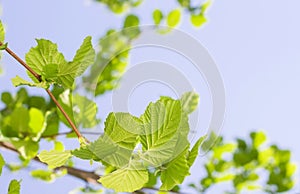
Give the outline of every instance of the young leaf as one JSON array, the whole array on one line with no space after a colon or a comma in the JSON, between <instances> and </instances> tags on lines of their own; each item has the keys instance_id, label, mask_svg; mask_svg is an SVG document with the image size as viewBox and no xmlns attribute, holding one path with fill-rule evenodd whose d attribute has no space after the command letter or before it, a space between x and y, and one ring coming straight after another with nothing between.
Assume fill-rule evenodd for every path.
<instances>
[{"instance_id":1,"label":"young leaf","mask_svg":"<svg viewBox=\"0 0 300 194\"><path fill-rule=\"evenodd\" d=\"M1 20L0 21L0 41L3 45L5 38L5 30Z\"/></svg>"},{"instance_id":2,"label":"young leaf","mask_svg":"<svg viewBox=\"0 0 300 194\"><path fill-rule=\"evenodd\" d=\"M38 87L47 89L49 88L49 84L46 82L42 82L38 83L32 82L27 81L22 78L18 76L15 76L17 77L11 79L12 82L15 87L25 85L32 87Z\"/></svg>"},{"instance_id":3,"label":"young leaf","mask_svg":"<svg viewBox=\"0 0 300 194\"><path fill-rule=\"evenodd\" d=\"M74 64L78 64L78 66L76 76L79 76L84 73L84 72L88 67L90 65L94 63L95 55L95 51L91 42L92 39L91 36L89 36L85 38L82 44L78 50L77 50L76 54L73 59L72 63Z\"/></svg>"},{"instance_id":4,"label":"young leaf","mask_svg":"<svg viewBox=\"0 0 300 194\"><path fill-rule=\"evenodd\" d=\"M77 125L82 125L83 128L89 128L93 127L99 123L99 119L96 118L97 111L97 107L96 103L83 96L76 94L73 99L73 105L74 119Z\"/></svg>"},{"instance_id":5,"label":"young leaf","mask_svg":"<svg viewBox=\"0 0 300 194\"><path fill-rule=\"evenodd\" d=\"M62 152L54 150L48 151L43 150L38 156L39 159L43 162L47 163L50 168L54 168L59 167L64 165L68 159L72 156L70 151L64 151Z\"/></svg>"},{"instance_id":6,"label":"young leaf","mask_svg":"<svg viewBox=\"0 0 300 194\"><path fill-rule=\"evenodd\" d=\"M161 10L157 9L155 10L154 10L152 15L154 22L155 25L159 25L161 22L163 18L163 12L162 14Z\"/></svg>"},{"instance_id":7,"label":"young leaf","mask_svg":"<svg viewBox=\"0 0 300 194\"><path fill-rule=\"evenodd\" d=\"M5 164L4 158L3 158L1 154L0 155L0 177L2 173L2 169Z\"/></svg>"},{"instance_id":8,"label":"young leaf","mask_svg":"<svg viewBox=\"0 0 300 194\"><path fill-rule=\"evenodd\" d=\"M167 22L168 26L173 27L177 26L180 21L181 13L179 9L176 9L172 11L168 14L167 18Z\"/></svg>"},{"instance_id":9,"label":"young leaf","mask_svg":"<svg viewBox=\"0 0 300 194\"><path fill-rule=\"evenodd\" d=\"M64 65L67 63L62 53L59 52L57 48L57 44L55 44L48 40L42 39L38 39L36 40L38 45L35 47L30 49L30 51L25 55L26 62L35 72L41 75L45 66L51 64L55 64L59 66Z\"/></svg>"},{"instance_id":10,"label":"young leaf","mask_svg":"<svg viewBox=\"0 0 300 194\"><path fill-rule=\"evenodd\" d=\"M183 111L187 113L188 114L192 113L197 107L199 102L199 95L197 93L193 92L188 92L183 94L180 100L181 102L181 104Z\"/></svg>"},{"instance_id":11,"label":"young leaf","mask_svg":"<svg viewBox=\"0 0 300 194\"><path fill-rule=\"evenodd\" d=\"M31 176L38 179L42 179L41 180L49 182L54 180L55 179L55 175L54 172L53 172L50 170L34 170L30 172Z\"/></svg>"},{"instance_id":12,"label":"young leaf","mask_svg":"<svg viewBox=\"0 0 300 194\"><path fill-rule=\"evenodd\" d=\"M198 156L199 148L202 143L206 138L206 136L201 136L203 137L200 137L193 147L191 151L189 152L188 157L188 165L191 167L193 164L197 156Z\"/></svg>"},{"instance_id":13,"label":"young leaf","mask_svg":"<svg viewBox=\"0 0 300 194\"><path fill-rule=\"evenodd\" d=\"M172 189L177 185L182 183L185 177L189 175L189 171L190 167L187 160L188 149L187 149L183 152L173 160L164 166L165 169L161 171L161 180L163 184L162 185L160 189L163 190L167 191Z\"/></svg>"},{"instance_id":14,"label":"young leaf","mask_svg":"<svg viewBox=\"0 0 300 194\"><path fill-rule=\"evenodd\" d=\"M129 166L125 168L119 169L109 174L104 176L99 179L99 182L103 184L105 187L113 189L117 192L132 192L142 188L148 181L149 175L148 176L148 171L143 167L137 164L136 165L130 164L129 165Z\"/></svg>"},{"instance_id":15,"label":"young leaf","mask_svg":"<svg viewBox=\"0 0 300 194\"><path fill-rule=\"evenodd\" d=\"M205 16L201 13L201 14L196 15L192 14L190 17L190 19L193 25L197 27L201 27L203 24L207 22L207 20Z\"/></svg>"},{"instance_id":16,"label":"young leaf","mask_svg":"<svg viewBox=\"0 0 300 194\"><path fill-rule=\"evenodd\" d=\"M20 194L20 181L18 181L14 179L14 180L11 181L9 185L8 192L8 194Z\"/></svg>"},{"instance_id":17,"label":"young leaf","mask_svg":"<svg viewBox=\"0 0 300 194\"><path fill-rule=\"evenodd\" d=\"M125 28L137 26L139 25L139 18L136 16L132 14L131 14L127 16L124 22L124 24L123 28Z\"/></svg>"},{"instance_id":18,"label":"young leaf","mask_svg":"<svg viewBox=\"0 0 300 194\"><path fill-rule=\"evenodd\" d=\"M39 144L31 139L26 139L24 140L12 141L12 143L16 149L20 152L20 154L24 159L28 160L33 158L37 155L39 148Z\"/></svg>"}]
</instances>

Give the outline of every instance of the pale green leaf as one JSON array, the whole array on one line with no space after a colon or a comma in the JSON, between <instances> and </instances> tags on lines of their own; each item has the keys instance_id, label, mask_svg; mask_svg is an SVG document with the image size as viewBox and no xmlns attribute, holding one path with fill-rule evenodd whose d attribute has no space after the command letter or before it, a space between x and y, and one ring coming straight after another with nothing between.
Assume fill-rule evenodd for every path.
<instances>
[{"instance_id":1,"label":"pale green leaf","mask_svg":"<svg viewBox=\"0 0 300 194\"><path fill-rule=\"evenodd\" d=\"M30 82L18 76L15 76L17 77L11 79L12 82L15 87L25 85L32 87L38 87L47 89L49 88L49 84L45 82L36 83L34 82Z\"/></svg>"},{"instance_id":2,"label":"pale green leaf","mask_svg":"<svg viewBox=\"0 0 300 194\"><path fill-rule=\"evenodd\" d=\"M160 189L163 190L167 191L172 189L177 185L182 183L185 178L185 177L189 175L189 171L190 167L188 164L187 156L188 154L188 149L187 149L170 162L163 167L166 168L161 171L161 180L163 184L162 185Z\"/></svg>"},{"instance_id":3,"label":"pale green leaf","mask_svg":"<svg viewBox=\"0 0 300 194\"><path fill-rule=\"evenodd\" d=\"M78 76L84 73L84 72L88 67L90 65L94 63L95 55L95 51L91 42L92 39L91 36L89 36L85 38L82 44L78 50L77 50L76 54L73 59L73 63L78 65L76 76Z\"/></svg>"},{"instance_id":4,"label":"pale green leaf","mask_svg":"<svg viewBox=\"0 0 300 194\"><path fill-rule=\"evenodd\" d=\"M38 142L36 142L30 139L24 139L26 140L11 141L11 142L14 146L19 152L24 159L28 160L34 158L37 154L39 149L39 145ZM20 120L22 119L17 119Z\"/></svg>"},{"instance_id":5,"label":"pale green leaf","mask_svg":"<svg viewBox=\"0 0 300 194\"><path fill-rule=\"evenodd\" d=\"M161 22L163 18L163 12L162 14L161 10L157 9L155 10L154 10L152 15L154 22L155 25L159 25Z\"/></svg>"},{"instance_id":6,"label":"pale green leaf","mask_svg":"<svg viewBox=\"0 0 300 194\"><path fill-rule=\"evenodd\" d=\"M98 124L99 120L96 117L97 111L97 107L96 103L83 96L76 94L73 98L73 111L74 119L76 123L79 127L80 124L83 128L89 128L93 127Z\"/></svg>"},{"instance_id":7,"label":"pale green leaf","mask_svg":"<svg viewBox=\"0 0 300 194\"><path fill-rule=\"evenodd\" d=\"M99 181L101 183L106 187L114 190L117 192L132 192L141 189L148 181L149 176L147 170L143 168L134 168L137 166L133 165L128 166L130 167L119 169L111 173L100 178Z\"/></svg>"},{"instance_id":8,"label":"pale green leaf","mask_svg":"<svg viewBox=\"0 0 300 194\"><path fill-rule=\"evenodd\" d=\"M43 162L47 163L50 168L54 168L59 167L64 165L68 159L72 156L70 151L64 151L62 152L54 150L48 151L43 150L38 156L39 159Z\"/></svg>"},{"instance_id":9,"label":"pale green leaf","mask_svg":"<svg viewBox=\"0 0 300 194\"><path fill-rule=\"evenodd\" d=\"M179 9L176 9L172 11L168 14L167 18L167 22L168 26L173 27L177 26L178 25L180 21L181 13Z\"/></svg>"},{"instance_id":10,"label":"pale green leaf","mask_svg":"<svg viewBox=\"0 0 300 194\"><path fill-rule=\"evenodd\" d=\"M32 134L40 134L44 131L42 130L45 129L44 124L45 119L43 113L39 109L35 108L30 108L29 113L30 118L29 123L29 127L30 129Z\"/></svg>"},{"instance_id":11,"label":"pale green leaf","mask_svg":"<svg viewBox=\"0 0 300 194\"><path fill-rule=\"evenodd\" d=\"M5 38L5 30L1 20L0 21L0 41L3 45Z\"/></svg>"},{"instance_id":12,"label":"pale green leaf","mask_svg":"<svg viewBox=\"0 0 300 194\"><path fill-rule=\"evenodd\" d=\"M51 64L56 64L59 66L64 65L67 63L62 53L59 52L57 48L57 44L55 44L48 40L42 39L38 39L36 40L38 45L35 47L30 49L30 51L26 54L25 58L28 65L37 73L41 75L45 66Z\"/></svg>"},{"instance_id":13,"label":"pale green leaf","mask_svg":"<svg viewBox=\"0 0 300 194\"><path fill-rule=\"evenodd\" d=\"M212 0L207 0L206 2L201 5L201 11L202 13L206 13L207 9L211 6L212 2Z\"/></svg>"},{"instance_id":14,"label":"pale green leaf","mask_svg":"<svg viewBox=\"0 0 300 194\"><path fill-rule=\"evenodd\" d=\"M141 117L141 119L143 122L142 135L140 135L140 140L143 147L143 152L140 156L143 160L148 162L152 165L159 166L169 161L175 157L183 151L186 147L188 145L187 136L189 129L187 118L184 114L182 114L181 104L179 100L166 99L162 99L155 103L150 103L145 112Z\"/></svg>"},{"instance_id":15,"label":"pale green leaf","mask_svg":"<svg viewBox=\"0 0 300 194\"><path fill-rule=\"evenodd\" d=\"M64 145L63 143L59 141L55 141L54 144L54 150L61 152L65 150Z\"/></svg>"},{"instance_id":16,"label":"pale green leaf","mask_svg":"<svg viewBox=\"0 0 300 194\"><path fill-rule=\"evenodd\" d=\"M183 111L189 114L193 112L197 107L199 102L199 95L197 93L193 92L188 92L183 94L180 100L181 102L181 104Z\"/></svg>"},{"instance_id":17,"label":"pale green leaf","mask_svg":"<svg viewBox=\"0 0 300 194\"><path fill-rule=\"evenodd\" d=\"M191 151L189 152L188 159L188 165L191 167L193 164L197 156L198 156L199 148L202 143L206 138L206 136L201 136L203 137L200 137L193 147Z\"/></svg>"},{"instance_id":18,"label":"pale green leaf","mask_svg":"<svg viewBox=\"0 0 300 194\"><path fill-rule=\"evenodd\" d=\"M13 180L10 182L8 190L8 194L20 194L20 182L22 181L18 181L14 179L15 180Z\"/></svg>"},{"instance_id":19,"label":"pale green leaf","mask_svg":"<svg viewBox=\"0 0 300 194\"><path fill-rule=\"evenodd\" d=\"M45 64L47 65L43 66L42 74L41 74L43 79L47 81L48 82L56 82L58 77L57 78L59 71L58 67L59 68L58 64Z\"/></svg>"},{"instance_id":20,"label":"pale green leaf","mask_svg":"<svg viewBox=\"0 0 300 194\"><path fill-rule=\"evenodd\" d=\"M201 13L202 14L196 15L191 15L190 18L191 21L194 26L199 27L200 27L207 22L207 20L205 16Z\"/></svg>"},{"instance_id":21,"label":"pale green leaf","mask_svg":"<svg viewBox=\"0 0 300 194\"><path fill-rule=\"evenodd\" d=\"M50 170L34 170L30 172L31 176L38 179L42 179L41 180L49 182L54 180L55 179L55 175L54 172L53 172Z\"/></svg>"},{"instance_id":22,"label":"pale green leaf","mask_svg":"<svg viewBox=\"0 0 300 194\"><path fill-rule=\"evenodd\" d=\"M4 158L3 158L1 154L0 155L0 177L2 173L2 169L5 164Z\"/></svg>"}]
</instances>

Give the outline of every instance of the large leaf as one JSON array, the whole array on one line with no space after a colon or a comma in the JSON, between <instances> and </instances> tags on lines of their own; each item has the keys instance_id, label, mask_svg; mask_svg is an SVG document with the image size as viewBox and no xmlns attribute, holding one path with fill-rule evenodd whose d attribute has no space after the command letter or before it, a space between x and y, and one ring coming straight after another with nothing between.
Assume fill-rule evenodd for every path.
<instances>
[{"instance_id":1,"label":"large leaf","mask_svg":"<svg viewBox=\"0 0 300 194\"><path fill-rule=\"evenodd\" d=\"M12 180L9 185L8 192L8 194L20 194L20 181L14 180Z\"/></svg>"},{"instance_id":2,"label":"large leaf","mask_svg":"<svg viewBox=\"0 0 300 194\"><path fill-rule=\"evenodd\" d=\"M145 112L141 117L141 119L143 122L142 135L140 136L140 140L144 151L141 155L142 159L146 161L155 166L159 166L167 162L171 159L178 154L177 150L173 148L181 147L185 150L186 144L184 134L189 130L188 126L187 119L183 119L182 114L181 104L179 100L164 99L158 101L155 103L150 103Z\"/></svg>"},{"instance_id":3,"label":"large leaf","mask_svg":"<svg viewBox=\"0 0 300 194\"><path fill-rule=\"evenodd\" d=\"M38 156L39 159L43 162L47 163L50 168L54 168L59 167L64 165L68 159L72 156L70 151L62 151L64 152L54 150L48 151L43 150Z\"/></svg>"}]
</instances>

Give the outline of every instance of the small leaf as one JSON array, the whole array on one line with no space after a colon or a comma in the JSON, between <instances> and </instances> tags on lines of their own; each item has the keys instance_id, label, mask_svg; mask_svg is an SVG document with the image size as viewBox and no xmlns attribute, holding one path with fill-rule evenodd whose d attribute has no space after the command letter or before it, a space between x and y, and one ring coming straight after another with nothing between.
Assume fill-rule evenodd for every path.
<instances>
[{"instance_id":1,"label":"small leaf","mask_svg":"<svg viewBox=\"0 0 300 194\"><path fill-rule=\"evenodd\" d=\"M189 114L193 112L197 107L199 102L199 95L197 93L193 92L188 92L183 94L180 100L181 102L181 104L183 111Z\"/></svg>"},{"instance_id":2,"label":"small leaf","mask_svg":"<svg viewBox=\"0 0 300 194\"><path fill-rule=\"evenodd\" d=\"M203 24L207 22L207 20L205 16L201 13L202 14L197 15L193 15L193 13L190 17L190 19L193 25L197 27L201 27Z\"/></svg>"},{"instance_id":3,"label":"small leaf","mask_svg":"<svg viewBox=\"0 0 300 194\"><path fill-rule=\"evenodd\" d=\"M127 16L124 22L124 24L123 28L125 28L137 26L139 25L139 18L136 16L132 14L131 14Z\"/></svg>"},{"instance_id":4,"label":"small leaf","mask_svg":"<svg viewBox=\"0 0 300 194\"><path fill-rule=\"evenodd\" d=\"M9 43L4 43L6 44L1 44L0 46L0 50L5 50L7 48L8 44Z\"/></svg>"},{"instance_id":5,"label":"small leaf","mask_svg":"<svg viewBox=\"0 0 300 194\"><path fill-rule=\"evenodd\" d=\"M27 81L22 78L18 76L15 76L17 77L11 79L12 82L15 87L25 85L32 87L38 87L42 88L47 89L49 88L49 84L45 82L36 83Z\"/></svg>"},{"instance_id":6,"label":"small leaf","mask_svg":"<svg viewBox=\"0 0 300 194\"><path fill-rule=\"evenodd\" d=\"M0 41L3 45L5 38L5 30L2 22L0 19Z\"/></svg>"},{"instance_id":7,"label":"small leaf","mask_svg":"<svg viewBox=\"0 0 300 194\"><path fill-rule=\"evenodd\" d=\"M54 168L59 167L64 165L68 159L72 156L70 151L64 151L62 152L54 150L48 151L43 150L38 156L39 159L43 162L47 163L50 168Z\"/></svg>"},{"instance_id":8,"label":"small leaf","mask_svg":"<svg viewBox=\"0 0 300 194\"><path fill-rule=\"evenodd\" d=\"M88 67L90 65L94 63L95 55L95 51L92 44L91 40L92 40L91 36L87 36L80 47L77 51L72 62L75 64L79 64L78 65L76 76L79 76L84 73L84 72Z\"/></svg>"},{"instance_id":9,"label":"small leaf","mask_svg":"<svg viewBox=\"0 0 300 194\"><path fill-rule=\"evenodd\" d=\"M23 158L27 160L34 158L37 154L39 149L39 144L31 139L26 139L24 140L12 141L12 143L17 150L18 148L18 150ZM21 120L20 118L19 120Z\"/></svg>"},{"instance_id":10,"label":"small leaf","mask_svg":"<svg viewBox=\"0 0 300 194\"><path fill-rule=\"evenodd\" d=\"M155 25L159 25L161 22L163 18L163 12L162 14L161 10L157 9L155 10L154 10L152 15L153 17L154 23Z\"/></svg>"},{"instance_id":11,"label":"small leaf","mask_svg":"<svg viewBox=\"0 0 300 194\"><path fill-rule=\"evenodd\" d=\"M55 179L55 175L54 172L53 172L50 170L34 170L30 172L31 176L35 178L40 179L44 181L48 181L49 182L54 180Z\"/></svg>"},{"instance_id":12,"label":"small leaf","mask_svg":"<svg viewBox=\"0 0 300 194\"><path fill-rule=\"evenodd\" d=\"M2 169L5 164L4 158L3 158L1 154L0 155L0 177L2 173Z\"/></svg>"},{"instance_id":13,"label":"small leaf","mask_svg":"<svg viewBox=\"0 0 300 194\"><path fill-rule=\"evenodd\" d=\"M178 25L180 21L181 13L179 9L176 9L172 11L168 14L167 18L167 22L168 26L173 27L177 26Z\"/></svg>"},{"instance_id":14,"label":"small leaf","mask_svg":"<svg viewBox=\"0 0 300 194\"><path fill-rule=\"evenodd\" d=\"M198 156L199 148L202 143L206 138L208 136L204 136L200 137L198 141L195 144L192 149L189 153L188 158L188 165L191 167L193 164L197 156Z\"/></svg>"},{"instance_id":15,"label":"small leaf","mask_svg":"<svg viewBox=\"0 0 300 194\"><path fill-rule=\"evenodd\" d=\"M20 194L20 182L22 181L18 181L14 179L15 180L13 180L10 182L8 190L8 194Z\"/></svg>"}]
</instances>

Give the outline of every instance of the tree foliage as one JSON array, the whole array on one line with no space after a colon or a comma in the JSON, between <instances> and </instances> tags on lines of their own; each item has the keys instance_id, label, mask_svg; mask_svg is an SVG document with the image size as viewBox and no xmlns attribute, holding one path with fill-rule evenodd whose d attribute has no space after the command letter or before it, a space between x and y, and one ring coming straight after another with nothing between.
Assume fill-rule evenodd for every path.
<instances>
[{"instance_id":1,"label":"tree foliage","mask_svg":"<svg viewBox=\"0 0 300 194\"><path fill-rule=\"evenodd\" d=\"M149 103L143 114L138 115L122 112L111 112L104 121L104 130L95 141L91 142L81 134L96 126L101 122L97 115L99 110L96 103L87 96L71 94L79 88L76 80L80 80L85 86L86 92L95 91L96 97L104 94L117 88L128 63L132 41L142 34L139 28L140 20L138 16L128 12L137 7L143 2L140 0L97 0L115 13L125 15L121 33L114 29L108 30L103 37L99 39L96 52L92 43L92 37L87 36L79 47L71 61L66 60L64 54L58 50L58 45L49 40L43 39L36 39L37 45L28 50L24 62L17 61L26 68L30 81L19 76L12 78L13 85L20 88L16 89L16 94L1 92L1 100L4 106L0 111L0 146L15 152L19 154L19 164L12 164L6 160L4 154L0 154L0 176L4 166L14 172L29 167L30 161L37 161L47 165L48 169L30 169L31 176L37 179L50 182L62 176L69 174L90 183L96 183L105 189L111 189L117 192L135 192L143 193L150 189L160 192L180 192L184 190L181 186L186 177L190 175L191 168L198 155L206 136L200 137L193 146L188 137L190 132L189 115L196 110L199 102L199 96L194 92L186 92L178 99L162 96L157 101ZM294 187L294 174L296 166L290 161L290 151L280 149L276 145L264 146L266 138L265 134L261 132L255 132L250 135L251 141L240 139L233 143L225 143L221 138L209 153L208 161L204 166L207 174L199 182L191 183L189 187L200 193L208 191L214 186L222 182L231 182L233 187L232 193L241 193L244 189L253 190L259 190L269 193L274 193L288 191ZM207 1L196 6L189 0L177 0L178 7L173 8L168 12L157 9L151 11L154 24L159 29L162 24L172 27L178 26L182 20L184 14L188 15L192 24L196 27L202 26L206 21L206 12L212 1ZM91 164L96 163L103 169L101 173L78 169L74 163L75 160L88 160ZM63 134L67 138L78 138L78 147L73 149L65 150L64 143L56 138ZM41 88L49 94L50 100L42 95L38 96L29 95L27 86ZM19 194L21 181L12 180L8 187L8 194ZM7 51L8 45L5 41L5 31L1 21L0 26L0 50ZM98 188L87 187L78 189L83 193L102 193ZM261 169L267 179L262 188L258 183ZM43 140L53 143L53 148L46 150L42 147Z\"/></svg>"}]
</instances>

